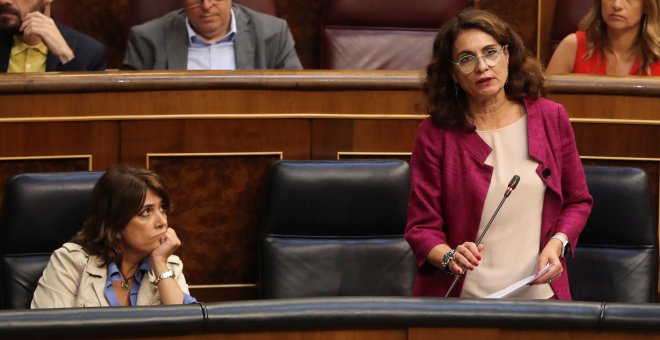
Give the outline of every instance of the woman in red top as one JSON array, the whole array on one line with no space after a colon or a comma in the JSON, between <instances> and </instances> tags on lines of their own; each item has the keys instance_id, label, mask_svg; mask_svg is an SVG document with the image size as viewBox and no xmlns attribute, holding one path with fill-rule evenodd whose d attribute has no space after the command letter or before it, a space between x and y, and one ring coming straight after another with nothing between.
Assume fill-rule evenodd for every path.
<instances>
[{"instance_id":1,"label":"woman in red top","mask_svg":"<svg viewBox=\"0 0 660 340\"><path fill-rule=\"evenodd\" d=\"M580 73L585 74L604 74L616 76L635 75L645 75L660 76L660 26L657 0L595 0L593 7L580 23L579 31L564 38L557 48L547 68L546 74Z\"/></svg>"}]
</instances>

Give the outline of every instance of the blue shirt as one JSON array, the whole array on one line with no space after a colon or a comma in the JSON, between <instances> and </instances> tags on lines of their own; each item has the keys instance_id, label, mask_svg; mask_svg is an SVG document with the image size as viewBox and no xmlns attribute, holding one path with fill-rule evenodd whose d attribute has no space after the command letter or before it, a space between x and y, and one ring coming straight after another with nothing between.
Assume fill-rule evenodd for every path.
<instances>
[{"instance_id":1,"label":"blue shirt","mask_svg":"<svg viewBox=\"0 0 660 340\"><path fill-rule=\"evenodd\" d=\"M121 281L122 277L116 264L114 263L109 263L107 270L107 275L105 292L105 296L111 306L120 306L118 299L112 285L113 281ZM130 287L129 296L130 304L134 307L137 303L137 297L144 275L148 272L152 270L149 260L146 257L139 266L134 275L134 284ZM198 302L195 298L184 292L183 304L189 304Z\"/></svg>"},{"instance_id":2,"label":"blue shirt","mask_svg":"<svg viewBox=\"0 0 660 340\"><path fill-rule=\"evenodd\" d=\"M237 32L234 11L231 9L230 30L225 36L214 42L210 42L196 33L190 24L189 20L186 17L186 24L189 42L187 68L189 70L235 70L236 68L234 43Z\"/></svg>"}]
</instances>

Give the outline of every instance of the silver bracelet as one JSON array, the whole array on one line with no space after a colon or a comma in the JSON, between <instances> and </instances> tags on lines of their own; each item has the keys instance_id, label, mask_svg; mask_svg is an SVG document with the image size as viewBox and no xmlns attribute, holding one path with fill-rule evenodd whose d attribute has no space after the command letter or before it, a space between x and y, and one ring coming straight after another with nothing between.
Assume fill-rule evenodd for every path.
<instances>
[{"instance_id":1,"label":"silver bracelet","mask_svg":"<svg viewBox=\"0 0 660 340\"><path fill-rule=\"evenodd\" d=\"M455 258L455 250L451 249L453 250L448 251L443 257L441 263L441 269L446 271L450 270L448 268L449 263Z\"/></svg>"},{"instance_id":2,"label":"silver bracelet","mask_svg":"<svg viewBox=\"0 0 660 340\"><path fill-rule=\"evenodd\" d=\"M157 286L159 282L160 282L165 279L170 278L174 278L174 271L171 269L170 269L159 276L153 281L151 283L155 286Z\"/></svg>"}]
</instances>

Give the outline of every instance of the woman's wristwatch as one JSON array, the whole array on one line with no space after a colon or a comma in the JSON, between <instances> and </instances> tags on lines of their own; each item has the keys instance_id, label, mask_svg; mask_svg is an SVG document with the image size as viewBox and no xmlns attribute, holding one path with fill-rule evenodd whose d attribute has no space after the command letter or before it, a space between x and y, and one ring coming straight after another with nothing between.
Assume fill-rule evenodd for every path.
<instances>
[{"instance_id":1,"label":"woman's wristwatch","mask_svg":"<svg viewBox=\"0 0 660 340\"><path fill-rule=\"evenodd\" d=\"M562 244L562 250L560 256L560 258L563 258L565 256L566 248L569 242L569 241L567 238L560 234L556 234L550 238L559 240Z\"/></svg>"},{"instance_id":2,"label":"woman's wristwatch","mask_svg":"<svg viewBox=\"0 0 660 340\"><path fill-rule=\"evenodd\" d=\"M155 286L157 286L159 282L165 279L170 278L174 278L174 271L171 269L169 269L159 276L153 281L151 283Z\"/></svg>"}]
</instances>

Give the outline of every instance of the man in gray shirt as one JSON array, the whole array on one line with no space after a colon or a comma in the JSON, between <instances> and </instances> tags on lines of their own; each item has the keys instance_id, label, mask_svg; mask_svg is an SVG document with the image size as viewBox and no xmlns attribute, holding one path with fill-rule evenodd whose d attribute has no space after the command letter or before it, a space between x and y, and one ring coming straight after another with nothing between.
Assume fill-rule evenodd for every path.
<instances>
[{"instance_id":1,"label":"man in gray shirt","mask_svg":"<svg viewBox=\"0 0 660 340\"><path fill-rule=\"evenodd\" d=\"M232 0L181 0L184 8L169 13L164 16L132 28L130 33L124 61L123 69L145 70L200 70L223 69L227 70L240 69L301 69L302 67L295 50L294 41L287 24L284 20L251 10L238 4L232 4Z\"/></svg>"}]
</instances>

